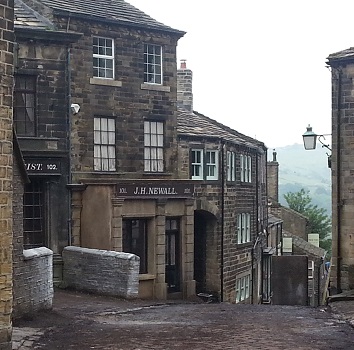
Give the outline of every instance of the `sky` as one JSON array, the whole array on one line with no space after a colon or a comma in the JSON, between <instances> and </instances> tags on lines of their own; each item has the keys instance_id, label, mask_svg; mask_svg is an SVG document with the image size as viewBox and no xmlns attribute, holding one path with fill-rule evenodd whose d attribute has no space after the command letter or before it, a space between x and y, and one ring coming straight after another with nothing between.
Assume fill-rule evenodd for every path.
<instances>
[{"instance_id":1,"label":"sky","mask_svg":"<svg viewBox=\"0 0 354 350\"><path fill-rule=\"evenodd\" d=\"M309 123L317 134L331 134L331 71L326 65L328 55L354 46L354 1L344 0L233 0L126 0L155 19L174 28L187 32L178 42L177 60L187 59L187 67L193 71L193 86L194 110L220 122L240 132L263 142L269 148L275 148L302 142L302 135Z\"/></svg>"}]
</instances>

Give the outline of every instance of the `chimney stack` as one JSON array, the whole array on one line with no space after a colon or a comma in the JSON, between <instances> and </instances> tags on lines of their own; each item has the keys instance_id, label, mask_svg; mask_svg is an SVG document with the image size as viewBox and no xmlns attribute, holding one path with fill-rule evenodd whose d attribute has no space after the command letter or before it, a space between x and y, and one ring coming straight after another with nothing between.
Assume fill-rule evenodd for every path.
<instances>
[{"instance_id":1,"label":"chimney stack","mask_svg":"<svg viewBox=\"0 0 354 350\"><path fill-rule=\"evenodd\" d=\"M192 71L187 68L186 60L181 58L180 65L180 69L177 70L177 105L178 107L188 111L193 112L193 104L192 81Z\"/></svg>"},{"instance_id":2,"label":"chimney stack","mask_svg":"<svg viewBox=\"0 0 354 350\"><path fill-rule=\"evenodd\" d=\"M272 161L268 161L267 164L267 184L268 198L269 196L271 200L274 204L274 202L279 203L279 164L277 161L277 154L275 150L273 150L273 157Z\"/></svg>"}]
</instances>

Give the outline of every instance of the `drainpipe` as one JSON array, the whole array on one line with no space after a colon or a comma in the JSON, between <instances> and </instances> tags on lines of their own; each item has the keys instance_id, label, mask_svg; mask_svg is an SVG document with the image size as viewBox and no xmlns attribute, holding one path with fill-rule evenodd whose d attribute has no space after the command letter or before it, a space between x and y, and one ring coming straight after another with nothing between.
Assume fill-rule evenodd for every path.
<instances>
[{"instance_id":1,"label":"drainpipe","mask_svg":"<svg viewBox=\"0 0 354 350\"><path fill-rule=\"evenodd\" d=\"M255 215L257 222L257 229L256 227L257 233L257 237L254 245L251 251L251 277L252 281L251 286L251 302L253 305L254 301L254 276L255 278L254 269L254 263L255 249L256 249L259 238L259 226L258 228L259 222L258 224L259 213L258 209L259 205L259 176L259 161L258 156L257 154L256 161L256 194L255 203L256 201L255 210Z\"/></svg>"},{"instance_id":2,"label":"drainpipe","mask_svg":"<svg viewBox=\"0 0 354 350\"><path fill-rule=\"evenodd\" d=\"M342 82L342 70L340 67L338 70L338 80L337 113L337 139L336 137L337 145L337 151L336 149L337 160L336 168L337 174L337 180L336 184L337 198L336 208L337 214L337 289L336 293L338 294L342 292L341 285L341 205L342 207L341 198L341 177L340 179L341 171L341 132L340 128L341 106Z\"/></svg>"},{"instance_id":3,"label":"drainpipe","mask_svg":"<svg viewBox=\"0 0 354 350\"><path fill-rule=\"evenodd\" d=\"M67 51L67 63L66 67L67 71L66 73L68 90L67 91L68 94L67 99L67 108L68 108L67 112L68 114L67 131L68 143L67 141L68 155L68 179L67 183L70 184L72 183L72 177L71 144L71 138L72 122L71 99L71 54L70 47L68 44ZM68 189L68 242L69 246L72 245L72 211L71 204L72 196L71 189Z\"/></svg>"},{"instance_id":4,"label":"drainpipe","mask_svg":"<svg viewBox=\"0 0 354 350\"><path fill-rule=\"evenodd\" d=\"M221 187L222 191L221 196L221 254L220 275L220 301L223 302L224 298L224 243L224 226L225 196L225 162L224 158L225 154L225 144L223 140L221 140L221 170L222 168L221 175Z\"/></svg>"}]
</instances>

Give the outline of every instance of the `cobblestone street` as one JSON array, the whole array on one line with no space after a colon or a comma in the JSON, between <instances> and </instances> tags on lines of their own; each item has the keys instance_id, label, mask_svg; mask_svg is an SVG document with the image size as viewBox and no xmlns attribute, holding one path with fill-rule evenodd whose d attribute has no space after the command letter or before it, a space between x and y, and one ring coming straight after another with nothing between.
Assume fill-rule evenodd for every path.
<instances>
[{"instance_id":1,"label":"cobblestone street","mask_svg":"<svg viewBox=\"0 0 354 350\"><path fill-rule=\"evenodd\" d=\"M147 301L128 301L69 292L57 291L53 311L40 314L32 319L22 320L15 324L14 335L14 349L22 350L27 349L77 349L152 350L189 349L200 350L211 349L215 350L222 349L297 349L301 350L330 349L354 349L354 329L335 315L323 309L283 306L214 304L198 303L178 303L160 304Z\"/></svg>"}]
</instances>

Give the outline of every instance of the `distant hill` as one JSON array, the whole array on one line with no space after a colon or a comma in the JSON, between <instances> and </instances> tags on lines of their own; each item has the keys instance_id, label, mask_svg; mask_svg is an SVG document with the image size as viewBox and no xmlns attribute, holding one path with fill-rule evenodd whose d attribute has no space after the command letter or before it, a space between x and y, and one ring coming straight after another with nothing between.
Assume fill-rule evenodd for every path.
<instances>
[{"instance_id":1,"label":"distant hill","mask_svg":"<svg viewBox=\"0 0 354 350\"><path fill-rule=\"evenodd\" d=\"M281 204L286 205L284 194L288 192L296 192L303 188L310 191L310 195L313 199L313 203L327 210L328 215L331 215L331 171L328 167L327 158L326 154L327 150L318 146L315 150L305 150L302 144L296 144L274 149L277 153L277 160L279 164L279 200ZM268 160L271 161L273 149L268 149Z\"/></svg>"}]
</instances>

